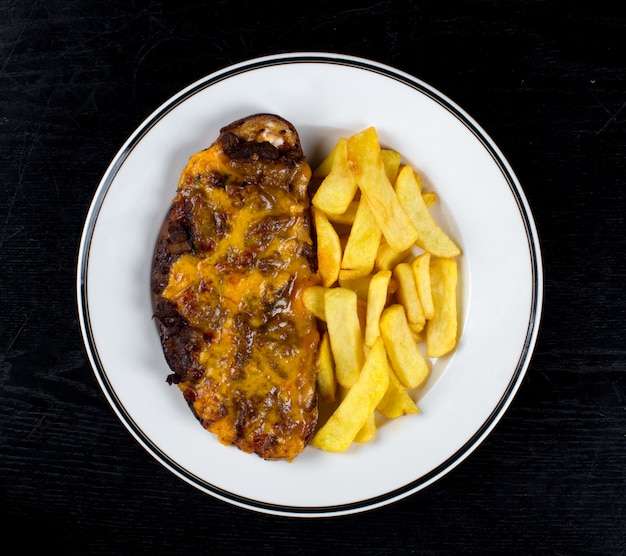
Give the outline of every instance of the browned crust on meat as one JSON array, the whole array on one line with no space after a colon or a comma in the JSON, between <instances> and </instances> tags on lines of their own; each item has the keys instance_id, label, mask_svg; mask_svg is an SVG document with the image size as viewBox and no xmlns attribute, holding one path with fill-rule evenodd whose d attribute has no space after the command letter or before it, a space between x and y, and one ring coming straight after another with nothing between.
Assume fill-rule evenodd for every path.
<instances>
[{"instance_id":1,"label":"browned crust on meat","mask_svg":"<svg viewBox=\"0 0 626 556\"><path fill-rule=\"evenodd\" d=\"M315 282L316 258L310 235L307 186L310 170L306 164L297 132L291 123L272 114L257 114L226 125L210 148L193 156L182 175L176 195L156 247L152 277L155 312L165 358L172 372L167 381L178 386L203 426L218 435L219 440L267 459L292 459L303 450L313 434L317 422L316 373L315 355L319 339L315 320L302 306L299 293L308 285Z\"/></svg>"}]
</instances>

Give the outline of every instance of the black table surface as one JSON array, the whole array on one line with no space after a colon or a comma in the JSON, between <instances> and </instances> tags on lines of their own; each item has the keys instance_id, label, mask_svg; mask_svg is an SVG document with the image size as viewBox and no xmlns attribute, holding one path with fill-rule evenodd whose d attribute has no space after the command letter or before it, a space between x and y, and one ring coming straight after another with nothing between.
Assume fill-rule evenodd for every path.
<instances>
[{"instance_id":1,"label":"black table surface","mask_svg":"<svg viewBox=\"0 0 626 556\"><path fill-rule=\"evenodd\" d=\"M30 546L67 554L319 553L416 554L626 554L626 314L625 287L626 21L623 10L600 2L494 1L318 1L312 9L305 3L217 2L1 0L0 5L0 265L0 510L5 542L15 541L16 552ZM302 519L267 515L243 509L204 494L169 472L140 446L114 414L97 383L83 346L76 304L76 267L79 241L87 211L101 176L122 144L145 117L177 91L213 71L253 57L289 51L329 51L364 57L402 69L439 89L472 115L501 148L522 183L536 221L545 265L544 312L534 356L516 398L488 438L459 466L425 489L385 507L349 516Z\"/></svg>"}]
</instances>

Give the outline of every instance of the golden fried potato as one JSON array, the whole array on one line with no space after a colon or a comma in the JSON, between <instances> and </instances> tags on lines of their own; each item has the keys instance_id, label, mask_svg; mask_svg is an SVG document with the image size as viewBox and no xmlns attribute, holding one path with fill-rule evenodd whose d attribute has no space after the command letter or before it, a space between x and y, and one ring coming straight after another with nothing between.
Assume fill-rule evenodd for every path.
<instances>
[{"instance_id":1,"label":"golden fried potato","mask_svg":"<svg viewBox=\"0 0 626 556\"><path fill-rule=\"evenodd\" d=\"M396 293L396 297L399 303L404 307L408 322L414 325L414 329L418 331L425 325L425 319L418 293L412 266L407 263L399 263L393 270L393 277L398 281L398 289Z\"/></svg>"},{"instance_id":2,"label":"golden fried potato","mask_svg":"<svg viewBox=\"0 0 626 556\"><path fill-rule=\"evenodd\" d=\"M353 283L358 280L362 279L366 279L369 275L365 270L361 269L340 269L339 274L339 282L348 283Z\"/></svg>"},{"instance_id":3,"label":"golden fried potato","mask_svg":"<svg viewBox=\"0 0 626 556\"><path fill-rule=\"evenodd\" d=\"M345 212L340 214L327 214L328 219L336 225L351 226L354 222L358 208L360 199L358 200L352 200Z\"/></svg>"},{"instance_id":4,"label":"golden fried potato","mask_svg":"<svg viewBox=\"0 0 626 556\"><path fill-rule=\"evenodd\" d=\"M418 232L415 243L424 250L434 255L444 257L454 257L460 254L460 249L439 226L432 216L425 203L421 194L421 180L410 165L404 165L400 171L394 187L401 204Z\"/></svg>"},{"instance_id":5,"label":"golden fried potato","mask_svg":"<svg viewBox=\"0 0 626 556\"><path fill-rule=\"evenodd\" d=\"M339 237L326 216L322 211L313 208L312 210L317 242L318 272L322 279L322 285L328 287L334 284L338 279L342 255L342 251Z\"/></svg>"},{"instance_id":6,"label":"golden fried potato","mask_svg":"<svg viewBox=\"0 0 626 556\"><path fill-rule=\"evenodd\" d=\"M369 285L373 275L369 275L356 277L351 277L347 274L340 272L339 279L339 286L355 291L359 300L367 301Z\"/></svg>"},{"instance_id":7,"label":"golden fried potato","mask_svg":"<svg viewBox=\"0 0 626 556\"><path fill-rule=\"evenodd\" d=\"M324 301L324 295L327 289L325 286L310 286L302 291L302 302L307 309L318 319L324 321L326 321Z\"/></svg>"},{"instance_id":8,"label":"golden fried potato","mask_svg":"<svg viewBox=\"0 0 626 556\"><path fill-rule=\"evenodd\" d=\"M323 180L312 199L312 204L320 210L327 214L334 214L338 215L346 212L357 191L357 185L352 171L348 163L347 140L341 138L331 154L330 171ZM318 174L322 174L325 170L318 170ZM328 165L330 163L325 161L322 166Z\"/></svg>"},{"instance_id":9,"label":"golden fried potato","mask_svg":"<svg viewBox=\"0 0 626 556\"><path fill-rule=\"evenodd\" d=\"M395 418L409 414L415 414L419 413L419 409L414 401L409 394L407 389L402 384L397 377L391 366L389 366L389 384L385 394L377 406L377 410L383 415L388 418Z\"/></svg>"},{"instance_id":10,"label":"golden fried potato","mask_svg":"<svg viewBox=\"0 0 626 556\"><path fill-rule=\"evenodd\" d=\"M387 302L389 285L391 278L392 272L388 270L378 271L371 279L368 290L366 314L365 338L364 342L366 346L372 346L376 340L380 335L380 330L379 325L382 312Z\"/></svg>"},{"instance_id":11,"label":"golden fried potato","mask_svg":"<svg viewBox=\"0 0 626 556\"><path fill-rule=\"evenodd\" d=\"M427 363L419 350L410 330L403 305L395 304L386 308L381 315L380 324L380 330L382 338L394 371L403 385L408 388L415 388L421 385L428 376L430 371Z\"/></svg>"},{"instance_id":12,"label":"golden fried potato","mask_svg":"<svg viewBox=\"0 0 626 556\"><path fill-rule=\"evenodd\" d=\"M345 395L342 401L323 426L316 432L311 441L312 446L329 452L341 452L347 449L358 433L362 430L370 416L383 397L388 387L389 381L389 374L386 351L382 341L380 338L372 348L363 366L358 379Z\"/></svg>"},{"instance_id":13,"label":"golden fried potato","mask_svg":"<svg viewBox=\"0 0 626 556\"><path fill-rule=\"evenodd\" d=\"M375 128L371 127L340 141L312 175L322 182L312 200L313 219L317 230L318 264L322 285L309 287L302 294L303 303L319 319L324 321L318 357L317 393L322 401L333 404L334 411L313 437L310 445L331 452L345 451L352 442L368 442L377 435L376 412L387 419L420 412L411 390L423 385L430 373L430 365L418 345L425 340L427 356L437 357L449 352L456 345L457 325L456 302L456 264L453 258L460 254L460 249L435 221L428 209L437 202L436 192L422 190L421 179L411 166L402 166L400 153L380 146ZM416 246L425 252L414 256Z\"/></svg>"},{"instance_id":14,"label":"golden fried potato","mask_svg":"<svg viewBox=\"0 0 626 556\"><path fill-rule=\"evenodd\" d=\"M332 354L328 332L326 330L322 336L318 353L317 389L320 396L325 402L331 403L335 401L336 391L336 383L334 367L334 362Z\"/></svg>"},{"instance_id":15,"label":"golden fried potato","mask_svg":"<svg viewBox=\"0 0 626 556\"><path fill-rule=\"evenodd\" d=\"M325 293L325 310L326 320L335 367L336 380L342 387L349 388L357 381L363 363L364 355L361 326L356 292L347 289L338 287L328 289Z\"/></svg>"},{"instance_id":16,"label":"golden fried potato","mask_svg":"<svg viewBox=\"0 0 626 556\"><path fill-rule=\"evenodd\" d=\"M363 427L359 431L355 437L353 442L361 443L365 443L370 441L374 439L376 435L377 429L376 424L375 413L372 411L368 416Z\"/></svg>"},{"instance_id":17,"label":"golden fried potato","mask_svg":"<svg viewBox=\"0 0 626 556\"><path fill-rule=\"evenodd\" d=\"M380 152L386 176L391 184L395 183L396 178L400 167L401 161L401 157L400 153L389 149L383 149L381 148Z\"/></svg>"},{"instance_id":18,"label":"golden fried potato","mask_svg":"<svg viewBox=\"0 0 626 556\"><path fill-rule=\"evenodd\" d=\"M343 254L341 265L342 269L360 270L365 276L373 270L381 239L382 233L372 212L366 199L363 196L360 201L354 221Z\"/></svg>"},{"instance_id":19,"label":"golden fried potato","mask_svg":"<svg viewBox=\"0 0 626 556\"><path fill-rule=\"evenodd\" d=\"M437 194L433 191L425 191L427 192L422 192L422 197L426 206L426 207L430 208L431 207L437 203Z\"/></svg>"},{"instance_id":20,"label":"golden fried potato","mask_svg":"<svg viewBox=\"0 0 626 556\"><path fill-rule=\"evenodd\" d=\"M378 138L375 128L371 127L348 138L348 155L349 163L361 193L365 196L388 244L397 251L402 251L411 247L417 238L417 231L400 202L386 174L382 160Z\"/></svg>"},{"instance_id":21,"label":"golden fried potato","mask_svg":"<svg viewBox=\"0 0 626 556\"><path fill-rule=\"evenodd\" d=\"M323 161L312 171L312 179L322 179L326 177L330 174L337 151L342 149L345 145L345 139L340 139L333 148Z\"/></svg>"},{"instance_id":22,"label":"golden fried potato","mask_svg":"<svg viewBox=\"0 0 626 556\"><path fill-rule=\"evenodd\" d=\"M413 337L415 343L418 344L424 341L424 325L416 325L409 322L408 325Z\"/></svg>"},{"instance_id":23,"label":"golden fried potato","mask_svg":"<svg viewBox=\"0 0 626 556\"><path fill-rule=\"evenodd\" d=\"M387 244L383 242L379 247L375 263L375 268L379 270L391 270L398 264L408 258L412 251L411 248L401 251L397 251Z\"/></svg>"},{"instance_id":24,"label":"golden fried potato","mask_svg":"<svg viewBox=\"0 0 626 556\"><path fill-rule=\"evenodd\" d=\"M415 258L411 264L415 280L416 287L424 315L426 320L432 319L434 315L434 308L432 299L430 273L430 263L431 257L430 253L426 252Z\"/></svg>"},{"instance_id":25,"label":"golden fried potato","mask_svg":"<svg viewBox=\"0 0 626 556\"><path fill-rule=\"evenodd\" d=\"M440 258L431 259L430 270L432 296L434 308L434 315L426 327L426 352L428 356L433 358L440 357L450 352L455 347L457 339L457 306L456 297L457 275L457 264L454 259Z\"/></svg>"}]
</instances>

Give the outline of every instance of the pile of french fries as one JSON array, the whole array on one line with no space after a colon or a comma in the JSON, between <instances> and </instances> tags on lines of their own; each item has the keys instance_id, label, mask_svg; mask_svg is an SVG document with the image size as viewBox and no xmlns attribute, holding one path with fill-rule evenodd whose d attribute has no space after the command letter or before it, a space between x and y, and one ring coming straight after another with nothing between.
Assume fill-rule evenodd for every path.
<instances>
[{"instance_id":1,"label":"pile of french fries","mask_svg":"<svg viewBox=\"0 0 626 556\"><path fill-rule=\"evenodd\" d=\"M452 352L457 342L457 257L462 251L434 220L429 209L437 200L435 193L423 191L420 177L410 165L402 163L400 153L380 146L376 128L370 127L346 139L342 138L313 174L314 183L319 185L312 199L312 212L318 251L318 268L321 284L307 288L303 293L303 303L320 321L322 333L317 386L321 401L334 406L330 416L315 433L310 445L325 451L343 452L354 442L367 442L376 436L378 414L383 420L420 412L412 395L428 378L432 359Z\"/></svg>"}]
</instances>

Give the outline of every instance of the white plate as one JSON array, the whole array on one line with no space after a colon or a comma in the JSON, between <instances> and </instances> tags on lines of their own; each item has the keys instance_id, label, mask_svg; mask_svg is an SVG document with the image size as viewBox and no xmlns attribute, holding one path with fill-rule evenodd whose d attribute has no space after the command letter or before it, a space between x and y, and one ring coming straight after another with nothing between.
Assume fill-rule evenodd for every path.
<instances>
[{"instance_id":1,"label":"white plate","mask_svg":"<svg viewBox=\"0 0 626 556\"><path fill-rule=\"evenodd\" d=\"M542 303L542 271L539 244L531 212L516 176L496 145L470 116L449 99L425 83L398 70L367 60L335 54L299 53L266 57L240 63L210 75L178 93L150 115L124 144L101 180L86 220L80 248L77 278L80 321L88 355L104 394L125 426L146 450L173 473L204 492L235 505L272 514L299 516L333 516L376 508L408 496L434 482L465 459L491 431L509 405L526 372L537 335ZM166 384L167 368L152 317L150 278L153 251L159 230L175 192L177 180L190 155L211 144L224 124L256 112L277 113L297 126L309 162L314 166L339 138L374 125L383 144L401 152L423 175L425 187L440 194L435 217L461 245L459 298L462 337L454 355L435 361L429 381L419 396L420 414L385 422L372 442L351 447L345 454L330 454L308 447L293 463L269 462L222 445L194 419L179 390Z\"/></svg>"}]
</instances>

